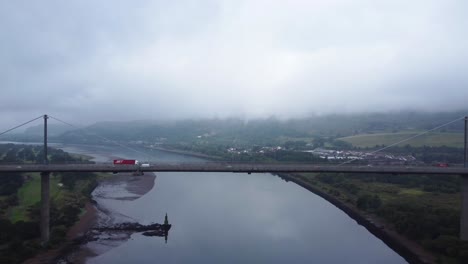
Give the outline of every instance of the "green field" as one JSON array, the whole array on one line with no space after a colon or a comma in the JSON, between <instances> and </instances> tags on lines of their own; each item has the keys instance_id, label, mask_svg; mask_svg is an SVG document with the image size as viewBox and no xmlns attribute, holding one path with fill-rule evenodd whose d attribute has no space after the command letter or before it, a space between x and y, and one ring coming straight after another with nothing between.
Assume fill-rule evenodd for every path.
<instances>
[{"instance_id":1,"label":"green field","mask_svg":"<svg viewBox=\"0 0 468 264\"><path fill-rule=\"evenodd\" d=\"M28 217L28 208L40 202L41 198L40 187L41 189L41 179L39 173L27 173L28 178L25 182L22 187L19 188L17 193L18 199L18 205L12 207L7 211L9 220L14 223L20 221L25 221L30 220ZM88 188L89 182L88 180L77 180L72 191L64 187L59 187L60 177L50 175L50 200L60 207L69 202L79 198L86 189ZM106 173L96 173L98 179L102 179L112 177L112 174ZM0 196L0 199L7 199L7 196ZM74 198L70 200L70 195Z\"/></svg>"},{"instance_id":2,"label":"green field","mask_svg":"<svg viewBox=\"0 0 468 264\"><path fill-rule=\"evenodd\" d=\"M340 138L342 140L350 143L354 146L359 147L374 147L377 145L385 145L387 146L406 139L416 135L420 132L399 132L395 133L388 133L368 134L364 134ZM409 140L398 145L401 146L410 145L414 147L429 146L435 147L440 146L457 147L462 148L464 144L463 133L439 133L435 132L422 135Z\"/></svg>"},{"instance_id":3,"label":"green field","mask_svg":"<svg viewBox=\"0 0 468 264\"><path fill-rule=\"evenodd\" d=\"M11 208L9 216L11 222L16 222L21 220L24 221L28 220L27 213L28 213L27 209L31 206L39 202L40 202L40 186L41 184L40 175L36 174L30 174L31 179L25 182L25 183L18 191L18 205ZM62 188L58 187L59 179L56 177L51 176L50 181L51 199L55 199L59 198L62 192Z\"/></svg>"}]
</instances>

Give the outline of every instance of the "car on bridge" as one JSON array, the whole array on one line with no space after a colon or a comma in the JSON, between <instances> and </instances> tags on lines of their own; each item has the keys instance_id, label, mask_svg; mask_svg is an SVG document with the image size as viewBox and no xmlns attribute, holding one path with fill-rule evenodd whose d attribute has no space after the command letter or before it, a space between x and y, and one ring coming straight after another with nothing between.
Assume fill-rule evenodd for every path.
<instances>
[{"instance_id":1,"label":"car on bridge","mask_svg":"<svg viewBox=\"0 0 468 264\"><path fill-rule=\"evenodd\" d=\"M439 167L449 167L449 164L447 163L437 163L435 164L434 165L434 166Z\"/></svg>"}]
</instances>

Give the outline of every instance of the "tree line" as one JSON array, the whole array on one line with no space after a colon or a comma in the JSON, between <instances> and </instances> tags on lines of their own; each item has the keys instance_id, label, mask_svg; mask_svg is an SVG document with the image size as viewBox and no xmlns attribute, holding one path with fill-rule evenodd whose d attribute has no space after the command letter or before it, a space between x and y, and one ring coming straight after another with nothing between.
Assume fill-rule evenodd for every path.
<instances>
[{"instance_id":1,"label":"tree line","mask_svg":"<svg viewBox=\"0 0 468 264\"><path fill-rule=\"evenodd\" d=\"M468 263L468 243L460 240L459 235L460 228L459 187L460 180L458 176L421 175L359 174L353 173L349 174L335 173L327 174L323 173L305 178L313 184L325 185L328 193L354 205L361 210L380 216L393 226L398 233L418 242L424 247L440 256L442 263L446 260L456 263ZM417 193L413 195L404 195L404 190Z\"/></svg>"}]
</instances>

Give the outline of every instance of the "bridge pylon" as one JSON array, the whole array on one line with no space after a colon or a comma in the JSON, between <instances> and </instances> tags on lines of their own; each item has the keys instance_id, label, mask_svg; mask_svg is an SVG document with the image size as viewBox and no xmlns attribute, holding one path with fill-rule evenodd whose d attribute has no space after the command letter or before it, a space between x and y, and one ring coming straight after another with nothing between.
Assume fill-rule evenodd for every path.
<instances>
[{"instance_id":1,"label":"bridge pylon","mask_svg":"<svg viewBox=\"0 0 468 264\"><path fill-rule=\"evenodd\" d=\"M461 199L460 226L460 239L464 241L468 241L468 175L462 175L460 185ZM464 168L468 168L468 116L465 117L464 141Z\"/></svg>"},{"instance_id":2,"label":"bridge pylon","mask_svg":"<svg viewBox=\"0 0 468 264\"><path fill-rule=\"evenodd\" d=\"M41 242L44 247L48 243L50 236L50 172L41 172L41 211L40 224ZM45 165L48 165L47 140L47 123L48 115L43 115L44 121L44 161L43 161Z\"/></svg>"}]
</instances>

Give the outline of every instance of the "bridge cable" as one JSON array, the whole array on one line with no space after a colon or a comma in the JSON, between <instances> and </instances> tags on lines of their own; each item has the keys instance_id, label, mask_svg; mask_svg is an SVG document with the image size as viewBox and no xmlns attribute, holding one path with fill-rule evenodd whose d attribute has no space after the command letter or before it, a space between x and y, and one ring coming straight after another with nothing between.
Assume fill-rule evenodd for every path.
<instances>
[{"instance_id":1,"label":"bridge cable","mask_svg":"<svg viewBox=\"0 0 468 264\"><path fill-rule=\"evenodd\" d=\"M374 154L378 152L382 151L391 147L395 146L415 138L423 135L451 124L456 122L465 118L465 116L461 116L463 117L458 118L446 123L433 128L422 132L407 138L391 144L387 146L381 148L371 152L368 153L370 154ZM359 159L357 158L355 158L339 164L336 166L339 166L353 162L354 161Z\"/></svg>"},{"instance_id":2,"label":"bridge cable","mask_svg":"<svg viewBox=\"0 0 468 264\"><path fill-rule=\"evenodd\" d=\"M23 126L36 120L43 118L43 116L40 116L38 117L26 122L14 127L0 133L0 136L9 132L13 130Z\"/></svg>"},{"instance_id":3,"label":"bridge cable","mask_svg":"<svg viewBox=\"0 0 468 264\"><path fill-rule=\"evenodd\" d=\"M84 133L89 135L98 137L99 138L112 143L116 145L127 149L144 155L148 157L151 157L156 158L148 153L143 152L127 146L117 142L113 140L97 134L88 132L83 128L78 127L72 124L57 118L49 115L49 118L53 119L67 125L79 130L83 131Z\"/></svg>"}]
</instances>

